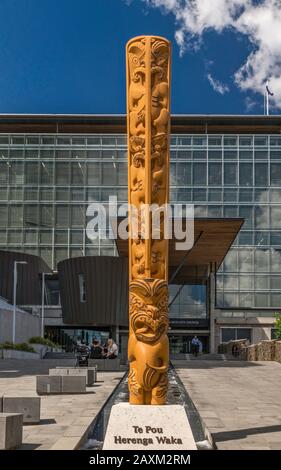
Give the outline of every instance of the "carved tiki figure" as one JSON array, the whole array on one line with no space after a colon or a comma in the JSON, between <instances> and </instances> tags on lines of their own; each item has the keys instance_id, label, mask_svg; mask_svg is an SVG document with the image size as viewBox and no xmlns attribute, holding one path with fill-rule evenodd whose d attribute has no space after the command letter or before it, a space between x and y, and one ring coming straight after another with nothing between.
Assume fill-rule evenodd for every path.
<instances>
[{"instance_id":1,"label":"carved tiki figure","mask_svg":"<svg viewBox=\"0 0 281 470\"><path fill-rule=\"evenodd\" d=\"M170 99L169 95L170 79L170 43L165 39L160 37L142 36L130 40L127 45L127 121L128 143L128 194L129 204L134 205L134 215L137 228L130 232L129 247L129 295L129 337L128 354L130 366L129 380L130 404L165 404L168 383L167 376L169 360L169 349L167 333L168 325L168 243L164 236L164 219L161 215L159 226L153 226L151 214L147 207L152 204L164 207L168 203L169 179ZM145 228L146 236L142 236ZM132 230L132 217L130 223Z\"/></svg>"}]
</instances>

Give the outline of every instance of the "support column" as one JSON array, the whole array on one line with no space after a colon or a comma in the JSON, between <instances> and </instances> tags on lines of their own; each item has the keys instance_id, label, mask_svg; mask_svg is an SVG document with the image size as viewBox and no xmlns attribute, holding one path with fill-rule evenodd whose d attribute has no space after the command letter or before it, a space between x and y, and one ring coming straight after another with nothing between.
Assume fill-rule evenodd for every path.
<instances>
[{"instance_id":1,"label":"support column","mask_svg":"<svg viewBox=\"0 0 281 470\"><path fill-rule=\"evenodd\" d=\"M126 52L127 76L127 122L128 144L128 198L130 206L129 271L129 333L128 356L130 367L129 380L130 404L165 404L167 389L167 373L169 361L169 349L167 333L168 327L168 242L164 236L164 221L163 210L168 202L169 186L170 88L170 43L163 37L141 36L128 41ZM159 225L155 224L150 211L152 203L162 207Z\"/></svg>"}]
</instances>

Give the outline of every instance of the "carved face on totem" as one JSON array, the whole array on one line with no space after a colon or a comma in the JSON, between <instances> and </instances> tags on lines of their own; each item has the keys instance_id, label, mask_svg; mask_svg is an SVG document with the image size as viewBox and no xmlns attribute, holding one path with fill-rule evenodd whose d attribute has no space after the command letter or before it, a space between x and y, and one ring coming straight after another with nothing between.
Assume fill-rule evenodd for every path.
<instances>
[{"instance_id":1,"label":"carved face on totem","mask_svg":"<svg viewBox=\"0 0 281 470\"><path fill-rule=\"evenodd\" d=\"M157 279L138 279L131 282L130 287L130 323L137 339L145 343L155 343L162 335L167 333L168 325L168 287L166 281Z\"/></svg>"}]
</instances>

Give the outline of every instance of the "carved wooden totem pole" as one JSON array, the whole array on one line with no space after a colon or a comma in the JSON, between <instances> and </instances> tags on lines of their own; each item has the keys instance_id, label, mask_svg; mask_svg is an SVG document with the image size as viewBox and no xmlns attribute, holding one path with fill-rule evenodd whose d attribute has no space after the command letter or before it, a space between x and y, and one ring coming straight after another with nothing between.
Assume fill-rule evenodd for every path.
<instances>
[{"instance_id":1,"label":"carved wooden totem pole","mask_svg":"<svg viewBox=\"0 0 281 470\"><path fill-rule=\"evenodd\" d=\"M168 241L164 236L164 220L161 216L159 227L152 226L152 217L148 209L142 210L144 206L155 204L162 206L168 203L169 185L169 146L170 124L170 44L165 38L150 36L142 36L131 39L128 43L126 52L127 72L127 121L128 143L128 171L129 203L136 208L137 218L137 230L130 236L129 243L129 335L128 356L130 365L129 382L130 404L165 405L168 383L169 345L167 336L168 324ZM144 238L141 234L144 226L149 236Z\"/></svg>"}]
</instances>

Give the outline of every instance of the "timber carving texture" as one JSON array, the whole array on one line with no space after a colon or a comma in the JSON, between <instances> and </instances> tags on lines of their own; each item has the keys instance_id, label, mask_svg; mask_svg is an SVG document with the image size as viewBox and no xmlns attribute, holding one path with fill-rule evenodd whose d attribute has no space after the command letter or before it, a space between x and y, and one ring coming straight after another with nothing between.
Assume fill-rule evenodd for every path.
<instances>
[{"instance_id":1,"label":"timber carving texture","mask_svg":"<svg viewBox=\"0 0 281 470\"><path fill-rule=\"evenodd\" d=\"M127 69L127 121L128 143L128 195L129 203L135 208L134 213L137 228L131 235L129 242L129 278L130 282L129 317L130 328L128 352L130 367L129 380L130 404L162 404L166 403L167 385L167 374L169 359L169 349L167 333L168 327L168 242L164 236L163 212L159 211L160 225L154 227L153 221L150 213L143 210L144 205L156 204L160 207L168 203L169 181L170 94L170 44L165 38L149 36L141 36L128 41L126 53ZM148 236L144 237L144 228Z\"/></svg>"}]
</instances>

